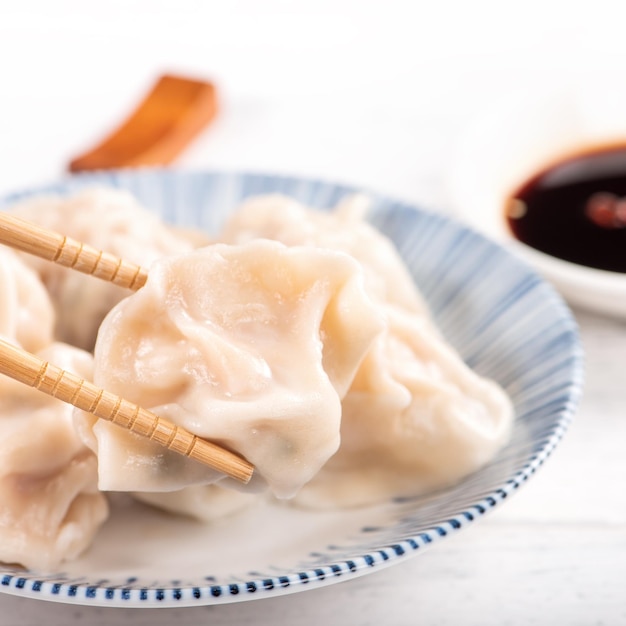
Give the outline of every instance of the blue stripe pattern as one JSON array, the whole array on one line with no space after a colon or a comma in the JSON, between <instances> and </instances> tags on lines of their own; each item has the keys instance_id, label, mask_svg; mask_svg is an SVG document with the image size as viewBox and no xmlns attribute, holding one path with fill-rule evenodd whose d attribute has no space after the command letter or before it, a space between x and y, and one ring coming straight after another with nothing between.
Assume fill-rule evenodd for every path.
<instances>
[{"instance_id":1,"label":"blue stripe pattern","mask_svg":"<svg viewBox=\"0 0 626 626\"><path fill-rule=\"evenodd\" d=\"M472 368L499 381L512 397L517 414L512 440L490 464L453 487L427 497L397 498L391 503L395 521L386 527L363 526L359 545L329 545L324 552L311 553L310 561L269 577L253 575L218 581L210 576L186 585L176 581L143 581L135 577L120 585L102 581L66 579L62 574L43 576L5 567L0 573L0 591L86 604L126 606L180 606L215 604L296 591L331 583L385 567L420 552L481 518L526 482L547 459L563 435L578 405L582 387L583 358L576 324L560 297L520 260L458 222L367 191L373 201L371 222L394 241L444 333ZM0 200L0 210L33 194L52 193L70 194L89 186L104 185L126 189L167 221L216 233L230 211L249 195L280 192L324 211L355 190L349 186L314 180L232 172L203 172L143 169L79 175L48 186L17 193Z\"/></svg>"}]
</instances>

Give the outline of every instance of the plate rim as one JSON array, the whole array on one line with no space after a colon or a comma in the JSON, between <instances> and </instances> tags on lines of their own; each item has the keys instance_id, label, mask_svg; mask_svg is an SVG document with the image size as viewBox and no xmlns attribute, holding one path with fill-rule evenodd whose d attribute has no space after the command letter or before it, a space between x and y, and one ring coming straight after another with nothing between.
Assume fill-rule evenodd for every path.
<instances>
[{"instance_id":1,"label":"plate rim","mask_svg":"<svg viewBox=\"0 0 626 626\"><path fill-rule=\"evenodd\" d=\"M496 489L444 521L415 535L390 544L370 553L282 576L262 577L222 584L188 585L138 588L131 585L105 586L70 580L59 582L58 573L47 576L7 570L0 564L0 593L69 604L116 607L145 608L203 606L238 602L284 595L354 579L362 575L382 569L419 553L485 516L521 487L551 455L571 423L582 394L584 371L583 355L578 328L572 313L556 291L536 275L535 270L504 247L455 217L432 211L359 186L311 177L240 170L161 168L130 168L79 173L47 184L30 186L0 197L0 210L22 198L69 186L74 179L83 182L110 182L119 176L206 176L261 177L276 181L325 185L352 192L362 192L390 205L408 208L453 224L462 231L468 231L488 245L497 248L550 290L555 305L560 308L559 321L569 324L574 334L571 346L570 376L567 385L567 403L557 417L553 418L555 426L539 450L534 450L523 467Z\"/></svg>"}]
</instances>

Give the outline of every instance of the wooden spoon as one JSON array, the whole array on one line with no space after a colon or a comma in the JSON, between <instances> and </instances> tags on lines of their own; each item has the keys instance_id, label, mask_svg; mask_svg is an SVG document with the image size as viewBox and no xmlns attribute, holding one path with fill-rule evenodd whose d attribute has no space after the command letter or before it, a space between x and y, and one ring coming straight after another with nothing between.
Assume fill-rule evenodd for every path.
<instances>
[{"instance_id":1,"label":"wooden spoon","mask_svg":"<svg viewBox=\"0 0 626 626\"><path fill-rule=\"evenodd\" d=\"M122 125L96 147L73 159L69 165L69 170L75 172L87 170L119 168L124 167L165 165L170 163L215 116L217 111L216 88L210 83L172 75L163 75L156 83L151 91Z\"/></svg>"}]
</instances>

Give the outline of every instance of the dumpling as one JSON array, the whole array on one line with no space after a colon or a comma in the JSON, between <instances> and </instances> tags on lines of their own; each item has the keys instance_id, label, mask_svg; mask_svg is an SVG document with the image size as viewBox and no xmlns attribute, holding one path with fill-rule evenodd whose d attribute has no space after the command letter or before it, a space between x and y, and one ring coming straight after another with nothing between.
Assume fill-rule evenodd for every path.
<instances>
[{"instance_id":1,"label":"dumpling","mask_svg":"<svg viewBox=\"0 0 626 626\"><path fill-rule=\"evenodd\" d=\"M348 392L342 399L341 445L338 451L321 470L296 496L295 502L307 506L343 506L370 503L395 494L418 494L455 482L487 462L508 438L514 413L508 397L495 383L477 376L445 341L433 322L426 304L393 244L364 220L369 203L364 196L348 197L331 213L312 210L281 194L251 198L227 222L222 239L233 244L259 237L275 239L289 245L306 245L343 251L353 257L364 269L366 289L385 324L385 331L378 336L361 365Z\"/></svg>"},{"instance_id":2,"label":"dumpling","mask_svg":"<svg viewBox=\"0 0 626 626\"><path fill-rule=\"evenodd\" d=\"M50 569L63 560L74 558L88 546L97 530L106 517L108 508L105 497L97 491L97 469L95 456L79 439L73 426L73 407L4 376L0 376L0 561L41 569ZM29 268L11 250L0 248L0 337L38 355L43 359L86 378L91 376L92 356L86 352L61 344L52 344L54 317L53 307L45 288L34 271Z\"/></svg>"},{"instance_id":3,"label":"dumpling","mask_svg":"<svg viewBox=\"0 0 626 626\"><path fill-rule=\"evenodd\" d=\"M130 261L146 267L155 259L167 255L189 251L195 246L185 234L176 233L160 221L158 217L143 207L127 192L104 188L85 190L71 197L37 197L11 208L13 214ZM93 349L98 328L103 318L114 305L129 294L128 290L29 255L22 255L23 260L38 272L51 295L57 314L55 335L58 340L89 350Z\"/></svg>"},{"instance_id":4,"label":"dumpling","mask_svg":"<svg viewBox=\"0 0 626 626\"><path fill-rule=\"evenodd\" d=\"M102 323L95 351L95 383L246 457L256 467L250 490L266 486L279 498L288 498L313 477L339 446L341 401L367 351L382 328L381 318L363 289L363 276L358 264L346 254L317 248L287 247L277 242L259 240L240 246L216 244L185 255L158 260L151 266L148 281L141 290L119 303ZM85 440L98 452L100 488L107 490L170 491L193 485L215 482L223 477L198 463L169 452L108 423L95 421L79 413Z\"/></svg>"},{"instance_id":5,"label":"dumpling","mask_svg":"<svg viewBox=\"0 0 626 626\"><path fill-rule=\"evenodd\" d=\"M299 504L315 507L365 504L396 495L416 495L454 483L487 463L509 438L513 417L513 409L509 398L497 384L476 374L438 334L434 334L426 318L413 315L397 307L385 307L388 325L385 333L379 336L363 362L342 404L341 446L337 453L320 472L296 497Z\"/></svg>"},{"instance_id":6,"label":"dumpling","mask_svg":"<svg viewBox=\"0 0 626 626\"><path fill-rule=\"evenodd\" d=\"M289 246L312 246L344 252L354 258L360 265L364 273L367 293L374 301L396 304L415 313L427 314L427 307L399 254L391 241L364 220L369 206L369 199L362 195L351 196L342 201L332 212L325 212L309 208L284 195L275 194L253 197L244 202L227 222L219 240L233 244L243 243L256 238L265 238L279 241Z\"/></svg>"},{"instance_id":7,"label":"dumpling","mask_svg":"<svg viewBox=\"0 0 626 626\"><path fill-rule=\"evenodd\" d=\"M26 567L44 570L55 568L63 560L75 558L89 545L98 529L108 515L108 506L104 495L97 491L97 466L95 456L80 441L73 426L71 406L4 376L0 380L0 498L0 561L20 564ZM86 378L91 375L92 358L88 353L62 344L53 344L38 353L41 358Z\"/></svg>"},{"instance_id":8,"label":"dumpling","mask_svg":"<svg viewBox=\"0 0 626 626\"><path fill-rule=\"evenodd\" d=\"M137 492L132 494L134 498L142 502L177 515L182 515L194 518L204 522L211 522L232 515L250 507L262 500L262 494L237 491L222 487L218 484L193 485L175 491L163 492Z\"/></svg>"},{"instance_id":9,"label":"dumpling","mask_svg":"<svg viewBox=\"0 0 626 626\"><path fill-rule=\"evenodd\" d=\"M52 342L55 318L52 304L44 286L35 272L24 264L17 255L7 248L0 246L0 333L0 337L16 342L25 349L32 352L37 351Z\"/></svg>"}]
</instances>

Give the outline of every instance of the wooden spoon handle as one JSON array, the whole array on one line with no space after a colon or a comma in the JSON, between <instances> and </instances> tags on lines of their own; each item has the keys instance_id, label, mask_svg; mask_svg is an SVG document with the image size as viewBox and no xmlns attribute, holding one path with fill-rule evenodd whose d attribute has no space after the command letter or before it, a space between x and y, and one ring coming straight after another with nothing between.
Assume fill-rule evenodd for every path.
<instances>
[{"instance_id":1,"label":"wooden spoon handle","mask_svg":"<svg viewBox=\"0 0 626 626\"><path fill-rule=\"evenodd\" d=\"M6 213L0 211L0 243L39 257L130 289L136 290L143 286L147 279L147 271L139 266L58 233L44 228Z\"/></svg>"},{"instance_id":2,"label":"wooden spoon handle","mask_svg":"<svg viewBox=\"0 0 626 626\"><path fill-rule=\"evenodd\" d=\"M236 454L198 437L171 422L96 386L78 376L49 363L7 342L0 339L0 372L18 381L103 419L107 420L185 456L192 458L212 468L244 483L249 481L254 470L254 466Z\"/></svg>"},{"instance_id":3,"label":"wooden spoon handle","mask_svg":"<svg viewBox=\"0 0 626 626\"><path fill-rule=\"evenodd\" d=\"M165 165L170 163L215 116L217 111L217 99L215 86L208 82L172 75L164 75L157 81L152 89L128 118L97 146L72 160L69 165L70 172L127 167Z\"/></svg>"}]
</instances>

